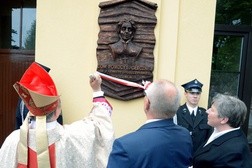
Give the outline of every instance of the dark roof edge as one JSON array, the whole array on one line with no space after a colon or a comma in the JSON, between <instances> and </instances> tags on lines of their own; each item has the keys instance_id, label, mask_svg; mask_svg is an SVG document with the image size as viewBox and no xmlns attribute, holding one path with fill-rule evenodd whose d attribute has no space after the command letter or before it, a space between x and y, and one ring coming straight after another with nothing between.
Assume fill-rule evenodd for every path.
<instances>
[{"instance_id":1,"label":"dark roof edge","mask_svg":"<svg viewBox=\"0 0 252 168\"><path fill-rule=\"evenodd\" d=\"M136 1L145 5L153 9L157 9L157 7L158 7L156 3L151 2L144 0L111 0L109 1L101 2L99 5L100 8L103 8L112 6L124 3L128 1Z\"/></svg>"}]
</instances>

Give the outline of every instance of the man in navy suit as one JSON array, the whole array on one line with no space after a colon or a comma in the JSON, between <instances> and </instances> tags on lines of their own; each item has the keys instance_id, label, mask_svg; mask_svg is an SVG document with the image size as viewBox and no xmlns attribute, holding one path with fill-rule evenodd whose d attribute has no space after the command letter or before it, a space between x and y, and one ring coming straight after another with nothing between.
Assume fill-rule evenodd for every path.
<instances>
[{"instance_id":1,"label":"man in navy suit","mask_svg":"<svg viewBox=\"0 0 252 168\"><path fill-rule=\"evenodd\" d=\"M217 94L213 99L211 108L207 109L208 117L208 124L214 127L214 131L206 143L201 146L195 153L193 159L193 168L252 168L252 159L247 139L240 127L244 122L246 117L247 109L246 105L242 101L235 97L225 95Z\"/></svg>"},{"instance_id":2,"label":"man in navy suit","mask_svg":"<svg viewBox=\"0 0 252 168\"><path fill-rule=\"evenodd\" d=\"M179 92L174 84L166 80L160 80L153 83L151 83L145 91L146 95L144 98L144 110L147 120L145 124L136 131L115 140L113 146L112 151L110 154L107 168L187 168L191 165L192 153L192 141L188 130L173 123L173 118L179 106L180 100Z\"/></svg>"}]
</instances>

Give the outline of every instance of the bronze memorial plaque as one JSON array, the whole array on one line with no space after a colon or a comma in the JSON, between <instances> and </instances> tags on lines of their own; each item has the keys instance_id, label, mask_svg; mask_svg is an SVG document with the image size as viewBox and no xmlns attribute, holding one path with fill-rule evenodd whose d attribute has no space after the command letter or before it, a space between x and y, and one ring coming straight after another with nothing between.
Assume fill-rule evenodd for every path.
<instances>
[{"instance_id":1,"label":"bronze memorial plaque","mask_svg":"<svg viewBox=\"0 0 252 168\"><path fill-rule=\"evenodd\" d=\"M142 80L147 81L153 81L154 57L153 53L155 45L155 36L154 31L157 21L155 14L158 4L142 0L113 0L111 1L101 2L99 6L101 10L99 15L98 22L100 27L100 31L98 36L97 57L98 64L97 71L118 78L141 84ZM129 100L141 97L143 96L143 89L126 86L104 79L103 78L102 88L106 95L121 100Z\"/></svg>"}]
</instances>

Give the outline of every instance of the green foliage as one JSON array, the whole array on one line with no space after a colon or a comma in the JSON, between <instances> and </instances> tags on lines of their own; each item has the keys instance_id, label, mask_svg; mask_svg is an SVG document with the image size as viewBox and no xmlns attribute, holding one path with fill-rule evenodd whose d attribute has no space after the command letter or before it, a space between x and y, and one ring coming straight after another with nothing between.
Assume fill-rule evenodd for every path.
<instances>
[{"instance_id":1,"label":"green foliage","mask_svg":"<svg viewBox=\"0 0 252 168\"><path fill-rule=\"evenodd\" d=\"M219 0L217 1L216 12L216 19L215 23L217 24L236 25L252 25L252 0Z\"/></svg>"},{"instance_id":2,"label":"green foliage","mask_svg":"<svg viewBox=\"0 0 252 168\"><path fill-rule=\"evenodd\" d=\"M234 36L223 36L215 35L214 41L214 45L212 63L212 70L214 70L231 71L236 72L240 70L240 66L241 46L243 38L244 37Z\"/></svg>"},{"instance_id":3,"label":"green foliage","mask_svg":"<svg viewBox=\"0 0 252 168\"><path fill-rule=\"evenodd\" d=\"M36 26L36 21L34 20L33 24L32 22L31 28L28 32L27 35L27 39L26 37L25 42L24 46L25 44L25 49L30 50L35 50L35 42Z\"/></svg>"},{"instance_id":4,"label":"green foliage","mask_svg":"<svg viewBox=\"0 0 252 168\"><path fill-rule=\"evenodd\" d=\"M13 34L17 34L17 31L13 29L11 29L11 33ZM16 42L15 41L12 37L11 40L12 42Z\"/></svg>"}]
</instances>

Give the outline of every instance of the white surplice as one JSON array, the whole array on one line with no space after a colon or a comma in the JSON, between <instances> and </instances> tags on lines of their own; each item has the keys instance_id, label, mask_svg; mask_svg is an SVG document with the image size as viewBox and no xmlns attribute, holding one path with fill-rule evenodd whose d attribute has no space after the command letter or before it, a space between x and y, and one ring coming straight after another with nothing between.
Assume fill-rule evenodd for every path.
<instances>
[{"instance_id":1,"label":"white surplice","mask_svg":"<svg viewBox=\"0 0 252 168\"><path fill-rule=\"evenodd\" d=\"M114 133L110 116L110 112L106 106L109 104L96 102L93 108L88 117L84 118L83 120L77 121L71 124L63 126L57 123L55 127L52 129L47 130L49 146L50 145L55 143L56 167L59 168L105 168L107 164L109 154L112 148L114 137ZM0 168L17 168L17 147L20 137L20 130L15 130L7 137L0 150ZM29 140L28 144L30 149L36 151L35 133L35 129L29 129Z\"/></svg>"}]
</instances>

